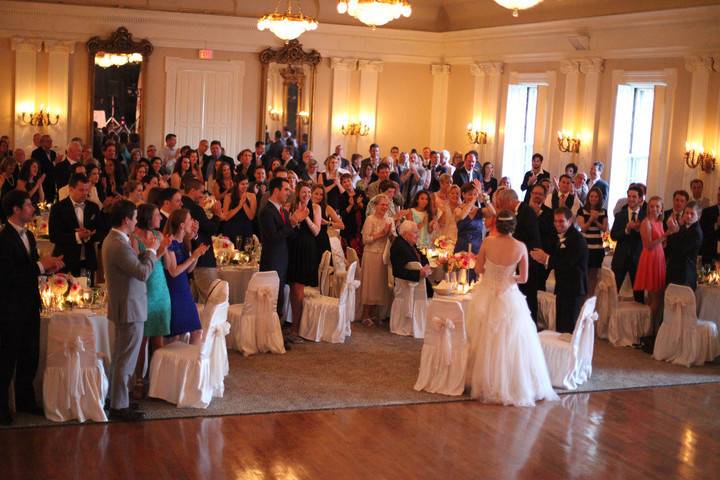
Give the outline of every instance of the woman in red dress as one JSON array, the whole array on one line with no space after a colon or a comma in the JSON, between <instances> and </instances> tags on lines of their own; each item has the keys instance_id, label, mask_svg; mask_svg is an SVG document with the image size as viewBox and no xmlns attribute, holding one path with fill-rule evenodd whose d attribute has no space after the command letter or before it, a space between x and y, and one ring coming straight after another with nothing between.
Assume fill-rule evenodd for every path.
<instances>
[{"instance_id":1,"label":"woman in red dress","mask_svg":"<svg viewBox=\"0 0 720 480\"><path fill-rule=\"evenodd\" d=\"M643 290L647 291L648 297L648 303L652 311L655 328L659 327L659 313L662 302L666 279L666 263L663 249L663 245L667 237L663 225L663 202L660 196L652 196L649 201L647 208L647 215L640 225L640 231L643 247L639 261L633 289L638 291Z\"/></svg>"}]
</instances>

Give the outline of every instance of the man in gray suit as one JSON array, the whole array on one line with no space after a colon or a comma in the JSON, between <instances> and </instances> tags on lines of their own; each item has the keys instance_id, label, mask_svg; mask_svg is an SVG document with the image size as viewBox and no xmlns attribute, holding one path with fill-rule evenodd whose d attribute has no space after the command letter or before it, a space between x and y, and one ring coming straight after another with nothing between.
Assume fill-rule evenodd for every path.
<instances>
[{"instance_id":1,"label":"man in gray suit","mask_svg":"<svg viewBox=\"0 0 720 480\"><path fill-rule=\"evenodd\" d=\"M161 242L152 234L140 239L147 249L139 254L131 243L129 235L133 234L137 220L137 212L134 204L126 200L121 200L112 206L109 219L112 229L105 239L102 248L102 257L108 294L108 317L115 325L115 340L113 352L110 386L110 418L125 420L141 420L145 413L130 405L129 398L129 390L143 336L144 323L147 317L147 300L146 281L152 272L157 250Z\"/></svg>"}]
</instances>

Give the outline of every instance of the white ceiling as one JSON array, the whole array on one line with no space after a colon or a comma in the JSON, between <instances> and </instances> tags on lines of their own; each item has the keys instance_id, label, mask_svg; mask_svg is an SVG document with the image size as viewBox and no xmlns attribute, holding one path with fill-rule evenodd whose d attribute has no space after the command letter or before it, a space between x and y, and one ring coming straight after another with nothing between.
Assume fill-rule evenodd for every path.
<instances>
[{"instance_id":1,"label":"white ceiling","mask_svg":"<svg viewBox=\"0 0 720 480\"><path fill-rule=\"evenodd\" d=\"M414 10L410 18L401 18L387 25L392 28L439 32L567 19L688 7L720 4L720 0L545 0L536 7L521 12L518 18L513 18L510 11L498 5L492 0L409 0ZM274 9L278 0L63 0L25 0L34 2L112 7L250 17L258 17ZM336 10L337 0L299 0L303 13L316 17L322 23L360 25L357 21L347 15L339 15ZM287 0L281 0L280 4L285 5Z\"/></svg>"}]
</instances>

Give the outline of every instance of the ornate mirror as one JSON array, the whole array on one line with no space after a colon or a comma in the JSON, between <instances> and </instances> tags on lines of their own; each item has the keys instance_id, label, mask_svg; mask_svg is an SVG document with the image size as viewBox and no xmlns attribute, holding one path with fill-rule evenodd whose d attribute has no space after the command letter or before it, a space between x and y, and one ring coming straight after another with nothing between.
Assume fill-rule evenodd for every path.
<instances>
[{"instance_id":1,"label":"ornate mirror","mask_svg":"<svg viewBox=\"0 0 720 480\"><path fill-rule=\"evenodd\" d=\"M142 136L143 114L142 102L143 80L146 75L147 61L154 48L147 39L136 41L125 27L120 27L107 38L93 37L86 43L90 58L90 115L93 121L90 128L90 138L96 138L101 134L100 130L107 127L107 135L113 132L119 135L123 132ZM97 131L92 125L97 122Z\"/></svg>"},{"instance_id":2,"label":"ornate mirror","mask_svg":"<svg viewBox=\"0 0 720 480\"><path fill-rule=\"evenodd\" d=\"M291 40L279 49L268 48L262 51L259 56L262 67L261 86L262 97L258 130L258 137L270 141L276 131L288 127L299 142L307 134L309 148L311 139L314 89L315 84L316 68L322 58L316 50L304 51L301 44L296 40Z\"/></svg>"}]
</instances>

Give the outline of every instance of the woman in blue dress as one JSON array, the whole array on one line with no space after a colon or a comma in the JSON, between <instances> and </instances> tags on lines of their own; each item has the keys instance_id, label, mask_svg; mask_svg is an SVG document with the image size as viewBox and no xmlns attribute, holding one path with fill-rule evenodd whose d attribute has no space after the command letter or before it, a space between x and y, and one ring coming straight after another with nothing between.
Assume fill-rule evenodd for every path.
<instances>
[{"instance_id":1,"label":"woman in blue dress","mask_svg":"<svg viewBox=\"0 0 720 480\"><path fill-rule=\"evenodd\" d=\"M132 244L137 247L139 253L145 250L143 239L149 235L153 235L161 240L153 270L146 282L147 292L147 319L144 325L144 336L135 370L136 380L134 398L139 399L143 397L143 371L145 363L146 343L150 342L149 357L156 350L163 347L164 337L170 335L171 311L171 301L162 261L170 241L169 237L163 237L159 230L161 215L156 205L150 204L143 204L138 207L136 231L131 237Z\"/></svg>"},{"instance_id":2,"label":"woman in blue dress","mask_svg":"<svg viewBox=\"0 0 720 480\"><path fill-rule=\"evenodd\" d=\"M241 173L237 177L231 195L227 195L223 201L223 216L224 222L221 228L221 232L231 240L239 248L243 248L245 241L252 238L253 232L253 220L256 214L257 206L255 194L249 191L249 183L247 177Z\"/></svg>"},{"instance_id":3,"label":"woman in blue dress","mask_svg":"<svg viewBox=\"0 0 720 480\"><path fill-rule=\"evenodd\" d=\"M457 222L458 235L455 247L455 252L466 251L470 250L474 254L478 254L484 235L484 218L495 215L495 211L487 196L483 195L486 206L478 206L478 198L480 194L477 186L472 183L466 183L461 189L461 193L463 201L454 211L454 215ZM474 269L470 269L470 280L475 279L475 274Z\"/></svg>"},{"instance_id":4,"label":"woman in blue dress","mask_svg":"<svg viewBox=\"0 0 720 480\"><path fill-rule=\"evenodd\" d=\"M172 212L166 224L164 233L170 236L171 242L168 246L165 256L165 274L170 294L171 305L170 337L168 343L177 340L179 336L189 332L191 345L200 345L202 338L202 329L198 313L192 296L188 274L195 268L198 258L204 254L208 248L206 244L199 245L191 254L189 238L193 233L193 220L188 210L182 208Z\"/></svg>"}]
</instances>

